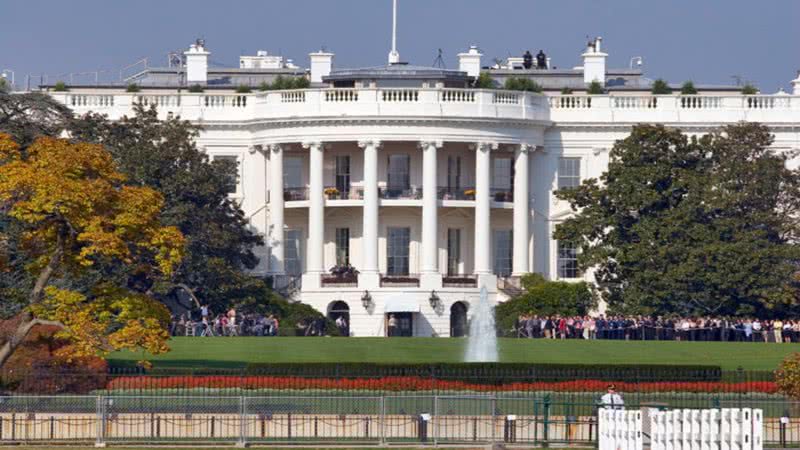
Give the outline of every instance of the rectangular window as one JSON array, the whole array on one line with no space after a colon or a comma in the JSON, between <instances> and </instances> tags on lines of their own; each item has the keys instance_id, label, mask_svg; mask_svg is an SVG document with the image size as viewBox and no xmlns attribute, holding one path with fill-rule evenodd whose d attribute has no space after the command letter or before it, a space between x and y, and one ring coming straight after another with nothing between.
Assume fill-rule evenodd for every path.
<instances>
[{"instance_id":1,"label":"rectangular window","mask_svg":"<svg viewBox=\"0 0 800 450\"><path fill-rule=\"evenodd\" d=\"M500 191L510 192L513 183L512 178L512 158L495 158L493 162L493 173L492 186L495 190Z\"/></svg>"},{"instance_id":2,"label":"rectangular window","mask_svg":"<svg viewBox=\"0 0 800 450\"><path fill-rule=\"evenodd\" d=\"M391 196L399 196L410 189L410 155L396 154L394 155L389 155L388 164L388 178L387 187Z\"/></svg>"},{"instance_id":3,"label":"rectangular window","mask_svg":"<svg viewBox=\"0 0 800 450\"><path fill-rule=\"evenodd\" d=\"M285 255L285 270L287 275L298 276L302 274L302 229L289 229L285 231L284 249Z\"/></svg>"},{"instance_id":4,"label":"rectangular window","mask_svg":"<svg viewBox=\"0 0 800 450\"><path fill-rule=\"evenodd\" d=\"M305 188L302 177L302 171L303 159L300 157L288 157L284 159L284 187L287 189Z\"/></svg>"},{"instance_id":5,"label":"rectangular window","mask_svg":"<svg viewBox=\"0 0 800 450\"><path fill-rule=\"evenodd\" d=\"M512 230L494 230L494 274L501 277L506 277L511 275L512 265L512 253L513 249L512 244Z\"/></svg>"},{"instance_id":6,"label":"rectangular window","mask_svg":"<svg viewBox=\"0 0 800 450\"><path fill-rule=\"evenodd\" d=\"M233 171L229 175L229 177L226 181L225 189L227 193L232 194L236 194L239 180L239 166L238 157L233 155L215 155L213 158L214 161L225 161L229 163Z\"/></svg>"},{"instance_id":7,"label":"rectangular window","mask_svg":"<svg viewBox=\"0 0 800 450\"><path fill-rule=\"evenodd\" d=\"M342 198L348 198L347 194L350 190L350 155L344 155L342 156L336 156L335 163L335 181L337 190L342 194Z\"/></svg>"},{"instance_id":8,"label":"rectangular window","mask_svg":"<svg viewBox=\"0 0 800 450\"><path fill-rule=\"evenodd\" d=\"M410 228L391 227L387 229L387 275L409 275L409 264Z\"/></svg>"},{"instance_id":9,"label":"rectangular window","mask_svg":"<svg viewBox=\"0 0 800 450\"><path fill-rule=\"evenodd\" d=\"M558 172L558 189L567 189L579 186L581 182L580 175L580 158L560 158Z\"/></svg>"},{"instance_id":10,"label":"rectangular window","mask_svg":"<svg viewBox=\"0 0 800 450\"><path fill-rule=\"evenodd\" d=\"M459 191L461 187L461 156L448 156L448 178L447 187L449 192L451 193Z\"/></svg>"},{"instance_id":11,"label":"rectangular window","mask_svg":"<svg viewBox=\"0 0 800 450\"><path fill-rule=\"evenodd\" d=\"M447 235L447 274L450 276L454 276L460 274L460 263L461 257L460 253L461 245L461 230L450 228Z\"/></svg>"},{"instance_id":12,"label":"rectangular window","mask_svg":"<svg viewBox=\"0 0 800 450\"><path fill-rule=\"evenodd\" d=\"M571 278L579 278L581 275L578 268L577 255L578 253L577 246L569 242L565 242L559 241L557 244L557 272L558 278L562 278L566 279Z\"/></svg>"},{"instance_id":13,"label":"rectangular window","mask_svg":"<svg viewBox=\"0 0 800 450\"><path fill-rule=\"evenodd\" d=\"M336 266L345 266L349 265L350 232L349 228L336 228Z\"/></svg>"}]
</instances>

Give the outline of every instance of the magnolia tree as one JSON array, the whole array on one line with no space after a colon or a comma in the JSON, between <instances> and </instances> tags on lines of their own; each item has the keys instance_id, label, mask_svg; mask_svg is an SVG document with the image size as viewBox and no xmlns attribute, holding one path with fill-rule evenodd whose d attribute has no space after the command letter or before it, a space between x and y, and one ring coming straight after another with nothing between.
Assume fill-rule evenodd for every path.
<instances>
[{"instance_id":1,"label":"magnolia tree","mask_svg":"<svg viewBox=\"0 0 800 450\"><path fill-rule=\"evenodd\" d=\"M27 295L21 319L0 348L0 366L6 362L33 327L39 324L57 325L62 330L57 334L71 343L60 351L66 359L96 354L103 355L116 349L140 349L156 355L167 350L169 311L146 293L134 293L104 274L104 267L123 265L148 276L168 277L181 260L184 252L184 238L179 229L161 224L162 195L148 187L126 185L111 156L102 146L45 137L37 139L23 150L9 135L0 133L0 200L5 220L15 224L17 233L2 236L0 254L3 270L20 270L14 263L14 259L25 259L24 269L31 275L33 283ZM81 279L80 289L71 287L70 280Z\"/></svg>"}]
</instances>

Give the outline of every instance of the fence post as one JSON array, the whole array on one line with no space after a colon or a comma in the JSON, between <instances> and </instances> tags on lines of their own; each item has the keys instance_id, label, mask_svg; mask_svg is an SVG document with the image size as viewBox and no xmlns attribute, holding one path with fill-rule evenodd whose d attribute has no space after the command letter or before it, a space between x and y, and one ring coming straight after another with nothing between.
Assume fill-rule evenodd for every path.
<instances>
[{"instance_id":1,"label":"fence post","mask_svg":"<svg viewBox=\"0 0 800 450\"><path fill-rule=\"evenodd\" d=\"M246 401L244 396L239 396L239 414L240 418L239 423L239 439L235 447L242 448L247 448L246 429L246 416L247 418L246 409Z\"/></svg>"},{"instance_id":2,"label":"fence post","mask_svg":"<svg viewBox=\"0 0 800 450\"><path fill-rule=\"evenodd\" d=\"M439 399L438 395L434 396L433 415L431 422L432 428L434 446L438 446L438 423Z\"/></svg>"},{"instance_id":3,"label":"fence post","mask_svg":"<svg viewBox=\"0 0 800 450\"><path fill-rule=\"evenodd\" d=\"M737 373L738 379L740 386L738 398L738 407L739 409L743 408L743 401L744 393L745 389L741 389L741 384L744 383L745 373L743 367L739 366L737 369Z\"/></svg>"},{"instance_id":4,"label":"fence post","mask_svg":"<svg viewBox=\"0 0 800 450\"><path fill-rule=\"evenodd\" d=\"M542 447L549 447L549 425L550 405L551 399L549 394L544 396L543 403L543 438Z\"/></svg>"},{"instance_id":5,"label":"fence post","mask_svg":"<svg viewBox=\"0 0 800 450\"><path fill-rule=\"evenodd\" d=\"M96 438L95 447L100 448L105 447L106 445L104 438L106 413L105 415L105 399L101 396L96 397L96 413L97 417L96 434Z\"/></svg>"},{"instance_id":6,"label":"fence post","mask_svg":"<svg viewBox=\"0 0 800 450\"><path fill-rule=\"evenodd\" d=\"M496 440L496 426L497 404L497 400L496 396L491 399L491 443L495 444Z\"/></svg>"},{"instance_id":7,"label":"fence post","mask_svg":"<svg viewBox=\"0 0 800 450\"><path fill-rule=\"evenodd\" d=\"M381 446L385 445L385 439L386 417L386 397L382 395L381 399L380 414L380 427L379 432L380 444Z\"/></svg>"}]
</instances>

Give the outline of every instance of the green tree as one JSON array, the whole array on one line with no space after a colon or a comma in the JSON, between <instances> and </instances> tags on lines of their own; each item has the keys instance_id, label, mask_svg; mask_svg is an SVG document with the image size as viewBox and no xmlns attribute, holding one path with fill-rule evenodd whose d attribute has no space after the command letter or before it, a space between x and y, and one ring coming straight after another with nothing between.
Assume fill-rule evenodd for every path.
<instances>
[{"instance_id":1,"label":"green tree","mask_svg":"<svg viewBox=\"0 0 800 450\"><path fill-rule=\"evenodd\" d=\"M69 90L66 84L62 81L57 81L53 87L54 92L64 92L69 91Z\"/></svg>"},{"instance_id":2,"label":"green tree","mask_svg":"<svg viewBox=\"0 0 800 450\"><path fill-rule=\"evenodd\" d=\"M126 88L126 92L131 93L137 93L141 91L141 90L140 86L134 83L129 83Z\"/></svg>"},{"instance_id":3,"label":"green tree","mask_svg":"<svg viewBox=\"0 0 800 450\"><path fill-rule=\"evenodd\" d=\"M236 177L238 169L229 161L212 161L196 147L195 140L200 128L178 118L158 119L155 107L147 109L141 105L134 105L134 116L111 122L101 115L86 115L71 127L72 136L83 140L102 144L108 149L131 184L148 186L164 194L163 220L166 224L176 226L187 239L186 256L169 281L155 286L152 280L142 279L134 280L143 292L152 289L161 295L172 295L182 290L211 305L217 310L239 302L262 300L268 294L264 282L244 272L257 266L258 260L253 251L254 247L263 245L263 239L250 230L247 218L235 202L229 198L228 189L231 179Z\"/></svg>"},{"instance_id":4,"label":"green tree","mask_svg":"<svg viewBox=\"0 0 800 450\"><path fill-rule=\"evenodd\" d=\"M595 306L594 296L585 282L574 283L559 281L555 282L545 280L540 274L528 274L521 279L524 292L520 295L506 302L499 304L495 310L498 331L503 335L510 335L519 316L529 314L544 316L560 315L565 316L584 315Z\"/></svg>"},{"instance_id":5,"label":"green tree","mask_svg":"<svg viewBox=\"0 0 800 450\"><path fill-rule=\"evenodd\" d=\"M481 72L476 79L474 83L475 88L480 89L491 89L495 88L495 82L491 76L488 72Z\"/></svg>"},{"instance_id":6,"label":"green tree","mask_svg":"<svg viewBox=\"0 0 800 450\"><path fill-rule=\"evenodd\" d=\"M35 92L15 94L0 92L0 132L9 134L16 143L24 149L28 147L37 137L46 136L57 137L68 125L72 119L73 115L70 109L47 94Z\"/></svg>"},{"instance_id":7,"label":"green tree","mask_svg":"<svg viewBox=\"0 0 800 450\"><path fill-rule=\"evenodd\" d=\"M698 92L694 85L695 84L691 81L685 81L681 88L681 94L684 95L696 95Z\"/></svg>"},{"instance_id":8,"label":"green tree","mask_svg":"<svg viewBox=\"0 0 800 450\"><path fill-rule=\"evenodd\" d=\"M742 87L741 92L744 95L757 95L759 92L757 88L753 85L749 83L747 83Z\"/></svg>"},{"instance_id":9,"label":"green tree","mask_svg":"<svg viewBox=\"0 0 800 450\"><path fill-rule=\"evenodd\" d=\"M589 85L587 88L587 94L592 95L601 95L605 93L605 89L602 84L598 81L597 80L593 80Z\"/></svg>"},{"instance_id":10,"label":"green tree","mask_svg":"<svg viewBox=\"0 0 800 450\"><path fill-rule=\"evenodd\" d=\"M758 124L745 123L726 127L700 138L689 138L680 131L659 126L642 125L634 127L630 136L616 143L611 152L608 169L599 179L587 179L579 188L557 191L557 197L570 203L575 215L557 226L553 238L580 243L579 263L582 268L595 268L595 278L602 296L614 311L649 314L737 314L782 315L795 304L791 285L800 255L795 244L799 232L794 219L800 211L800 176L786 167L787 155L769 150L773 139L767 128Z\"/></svg>"},{"instance_id":11,"label":"green tree","mask_svg":"<svg viewBox=\"0 0 800 450\"><path fill-rule=\"evenodd\" d=\"M542 88L539 84L532 80L528 78L518 77L510 77L505 80L504 85L504 89L509 90L522 91L526 91L540 93L542 92Z\"/></svg>"},{"instance_id":12,"label":"green tree","mask_svg":"<svg viewBox=\"0 0 800 450\"><path fill-rule=\"evenodd\" d=\"M248 93L252 92L252 90L250 86L246 85L238 85L236 89L236 93L240 93L245 94L243 93Z\"/></svg>"},{"instance_id":13,"label":"green tree","mask_svg":"<svg viewBox=\"0 0 800 450\"><path fill-rule=\"evenodd\" d=\"M656 79L653 83L651 90L652 95L667 95L672 94L672 89L666 81L662 79Z\"/></svg>"}]
</instances>

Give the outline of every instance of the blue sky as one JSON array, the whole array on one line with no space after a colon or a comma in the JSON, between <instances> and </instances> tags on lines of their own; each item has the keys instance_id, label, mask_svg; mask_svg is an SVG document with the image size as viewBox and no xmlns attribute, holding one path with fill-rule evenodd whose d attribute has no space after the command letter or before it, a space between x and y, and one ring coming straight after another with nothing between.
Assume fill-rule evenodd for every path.
<instances>
[{"instance_id":1,"label":"blue sky","mask_svg":"<svg viewBox=\"0 0 800 450\"><path fill-rule=\"evenodd\" d=\"M613 67L627 67L632 56L644 56L646 75L678 83L690 79L698 83L731 84L735 74L758 85L767 94L786 87L800 65L800 0L399 0L399 49L402 59L418 65L431 65L441 47L448 67L456 67L456 54L474 43L484 51L484 65L498 58L544 49L557 67L571 67L580 63L579 57L588 36L602 35ZM383 64L390 46L391 0L192 0L70 0L0 0L0 69L14 69L19 84L28 73L56 74L104 69L113 72L146 56L156 65L165 65L167 51L186 48L197 36L205 37L213 62L236 66L240 54L263 49L292 58L301 66L308 67L307 54L323 46L336 54L335 67L347 67Z\"/></svg>"}]
</instances>

